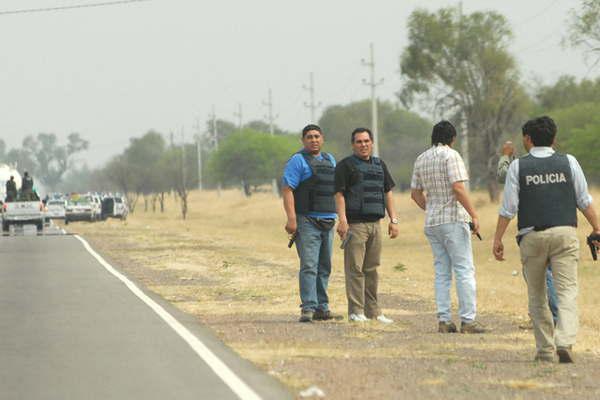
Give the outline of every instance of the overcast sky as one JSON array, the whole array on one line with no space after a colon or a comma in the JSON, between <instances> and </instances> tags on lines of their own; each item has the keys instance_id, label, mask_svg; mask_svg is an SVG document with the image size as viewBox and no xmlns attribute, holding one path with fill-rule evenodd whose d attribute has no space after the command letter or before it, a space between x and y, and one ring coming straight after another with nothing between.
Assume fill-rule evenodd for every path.
<instances>
[{"instance_id":1,"label":"overcast sky","mask_svg":"<svg viewBox=\"0 0 600 400\"><path fill-rule=\"evenodd\" d=\"M386 81L379 89L379 98L395 100L394 93L400 89L399 56L407 44L406 18L417 7L436 8L458 5L457 1L417 0L307 0L303 1L271 0L154 0L126 5L55 12L0 16L0 134L10 147L18 146L26 135L52 131L62 138L72 132L79 132L91 142L91 150L81 157L94 167L123 150L131 137L140 136L151 128L165 134L183 127L187 136L191 137L196 117L203 125L214 103L218 118L232 119L238 103L243 104L243 120L262 119L266 112L263 103L271 86L277 123L285 129L298 131L309 121L309 111L303 106L309 95L303 88L312 70L315 75L316 98L324 105L341 104L368 97L370 91L361 81L369 72L359 61L368 56L370 41L375 45L376 74ZM574 0L463 0L463 12L494 9L506 15L513 26L515 38L511 49L518 59L524 78L531 81L536 77L549 84L562 74L593 77L598 71L589 72L580 51L566 50L561 46L569 10L581 2ZM95 0L0 0L0 11L99 2Z\"/></svg>"}]
</instances>

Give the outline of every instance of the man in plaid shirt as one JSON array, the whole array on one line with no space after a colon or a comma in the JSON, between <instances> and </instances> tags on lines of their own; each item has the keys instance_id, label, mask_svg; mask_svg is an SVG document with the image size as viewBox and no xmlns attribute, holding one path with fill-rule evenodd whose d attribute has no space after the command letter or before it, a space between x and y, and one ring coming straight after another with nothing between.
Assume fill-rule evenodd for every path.
<instances>
[{"instance_id":1,"label":"man in plaid shirt","mask_svg":"<svg viewBox=\"0 0 600 400\"><path fill-rule=\"evenodd\" d=\"M473 234L479 231L479 221L475 210L471 203L464 183L469 179L464 163L459 153L452 148L456 138L456 130L449 121L441 121L433 127L432 138L432 147L420 155L415 162L411 186L411 196L420 208L426 211L425 232L433 251L435 272L435 290L438 320L438 331L442 333L452 333L457 331L456 325L452 322L450 291L453 272L456 276L456 289L459 301L459 314L461 321L460 333L484 333L488 330L476 320L476 286L469 223L469 216L473 226Z\"/></svg>"}]
</instances>

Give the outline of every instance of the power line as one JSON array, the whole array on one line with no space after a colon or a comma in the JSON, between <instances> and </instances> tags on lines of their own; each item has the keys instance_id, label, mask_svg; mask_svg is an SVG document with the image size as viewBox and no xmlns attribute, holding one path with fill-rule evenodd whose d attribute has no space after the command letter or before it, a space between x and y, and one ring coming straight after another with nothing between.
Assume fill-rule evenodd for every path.
<instances>
[{"instance_id":1,"label":"power line","mask_svg":"<svg viewBox=\"0 0 600 400\"><path fill-rule=\"evenodd\" d=\"M118 0L114 1L109 1L93 3L85 4L77 4L73 5L52 7L40 8L23 9L15 10L8 10L0 11L0 16L5 15L25 14L30 13L34 13L51 12L69 10L74 9L91 8L95 8L107 6L122 5L132 3L136 3L152 1L153 0Z\"/></svg>"},{"instance_id":2,"label":"power line","mask_svg":"<svg viewBox=\"0 0 600 400\"><path fill-rule=\"evenodd\" d=\"M552 9L555 5L561 1L562 0L554 0L553 2L537 13L533 15L531 15L516 22L512 28L517 29L529 22L542 16Z\"/></svg>"}]
</instances>

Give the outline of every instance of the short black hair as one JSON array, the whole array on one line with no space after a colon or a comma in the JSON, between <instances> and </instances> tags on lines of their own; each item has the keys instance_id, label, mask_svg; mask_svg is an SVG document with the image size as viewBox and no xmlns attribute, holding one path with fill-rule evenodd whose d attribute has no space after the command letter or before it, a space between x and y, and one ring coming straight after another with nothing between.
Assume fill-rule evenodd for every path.
<instances>
[{"instance_id":1,"label":"short black hair","mask_svg":"<svg viewBox=\"0 0 600 400\"><path fill-rule=\"evenodd\" d=\"M431 145L436 145L439 143L446 145L450 145L457 134L455 127L447 120L443 120L434 125L432 132L431 141Z\"/></svg>"},{"instance_id":2,"label":"short black hair","mask_svg":"<svg viewBox=\"0 0 600 400\"><path fill-rule=\"evenodd\" d=\"M317 125L313 124L309 124L302 129L302 137L304 138L307 133L312 130L318 131L321 135L323 134L321 128Z\"/></svg>"},{"instance_id":3,"label":"short black hair","mask_svg":"<svg viewBox=\"0 0 600 400\"><path fill-rule=\"evenodd\" d=\"M367 132L372 142L373 140L374 142L372 131L367 128L363 127L359 127L359 128L354 129L351 134L351 143L354 143L354 139L356 135L357 134L365 132Z\"/></svg>"},{"instance_id":4,"label":"short black hair","mask_svg":"<svg viewBox=\"0 0 600 400\"><path fill-rule=\"evenodd\" d=\"M543 146L548 147L553 144L557 131L557 127L554 121L549 116L540 116L542 117L535 118L528 121L523 125L522 130L523 136L529 135L534 145L535 146Z\"/></svg>"}]
</instances>

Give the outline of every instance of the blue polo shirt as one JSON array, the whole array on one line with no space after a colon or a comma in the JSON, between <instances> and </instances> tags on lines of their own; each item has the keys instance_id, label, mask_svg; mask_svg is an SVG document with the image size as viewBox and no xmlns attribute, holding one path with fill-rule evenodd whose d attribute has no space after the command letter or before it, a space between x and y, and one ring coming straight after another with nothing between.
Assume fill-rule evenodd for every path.
<instances>
[{"instance_id":1,"label":"blue polo shirt","mask_svg":"<svg viewBox=\"0 0 600 400\"><path fill-rule=\"evenodd\" d=\"M289 159L285 167L282 180L284 185L289 187L293 190L297 189L301 182L305 181L312 176L312 170L300 152L298 152ZM335 213L309 212L307 216L318 218L322 218L335 219L338 215ZM335 158L329 153L328 154L330 160L335 168L336 163ZM324 159L322 152L320 155L315 158L322 160Z\"/></svg>"}]
</instances>

